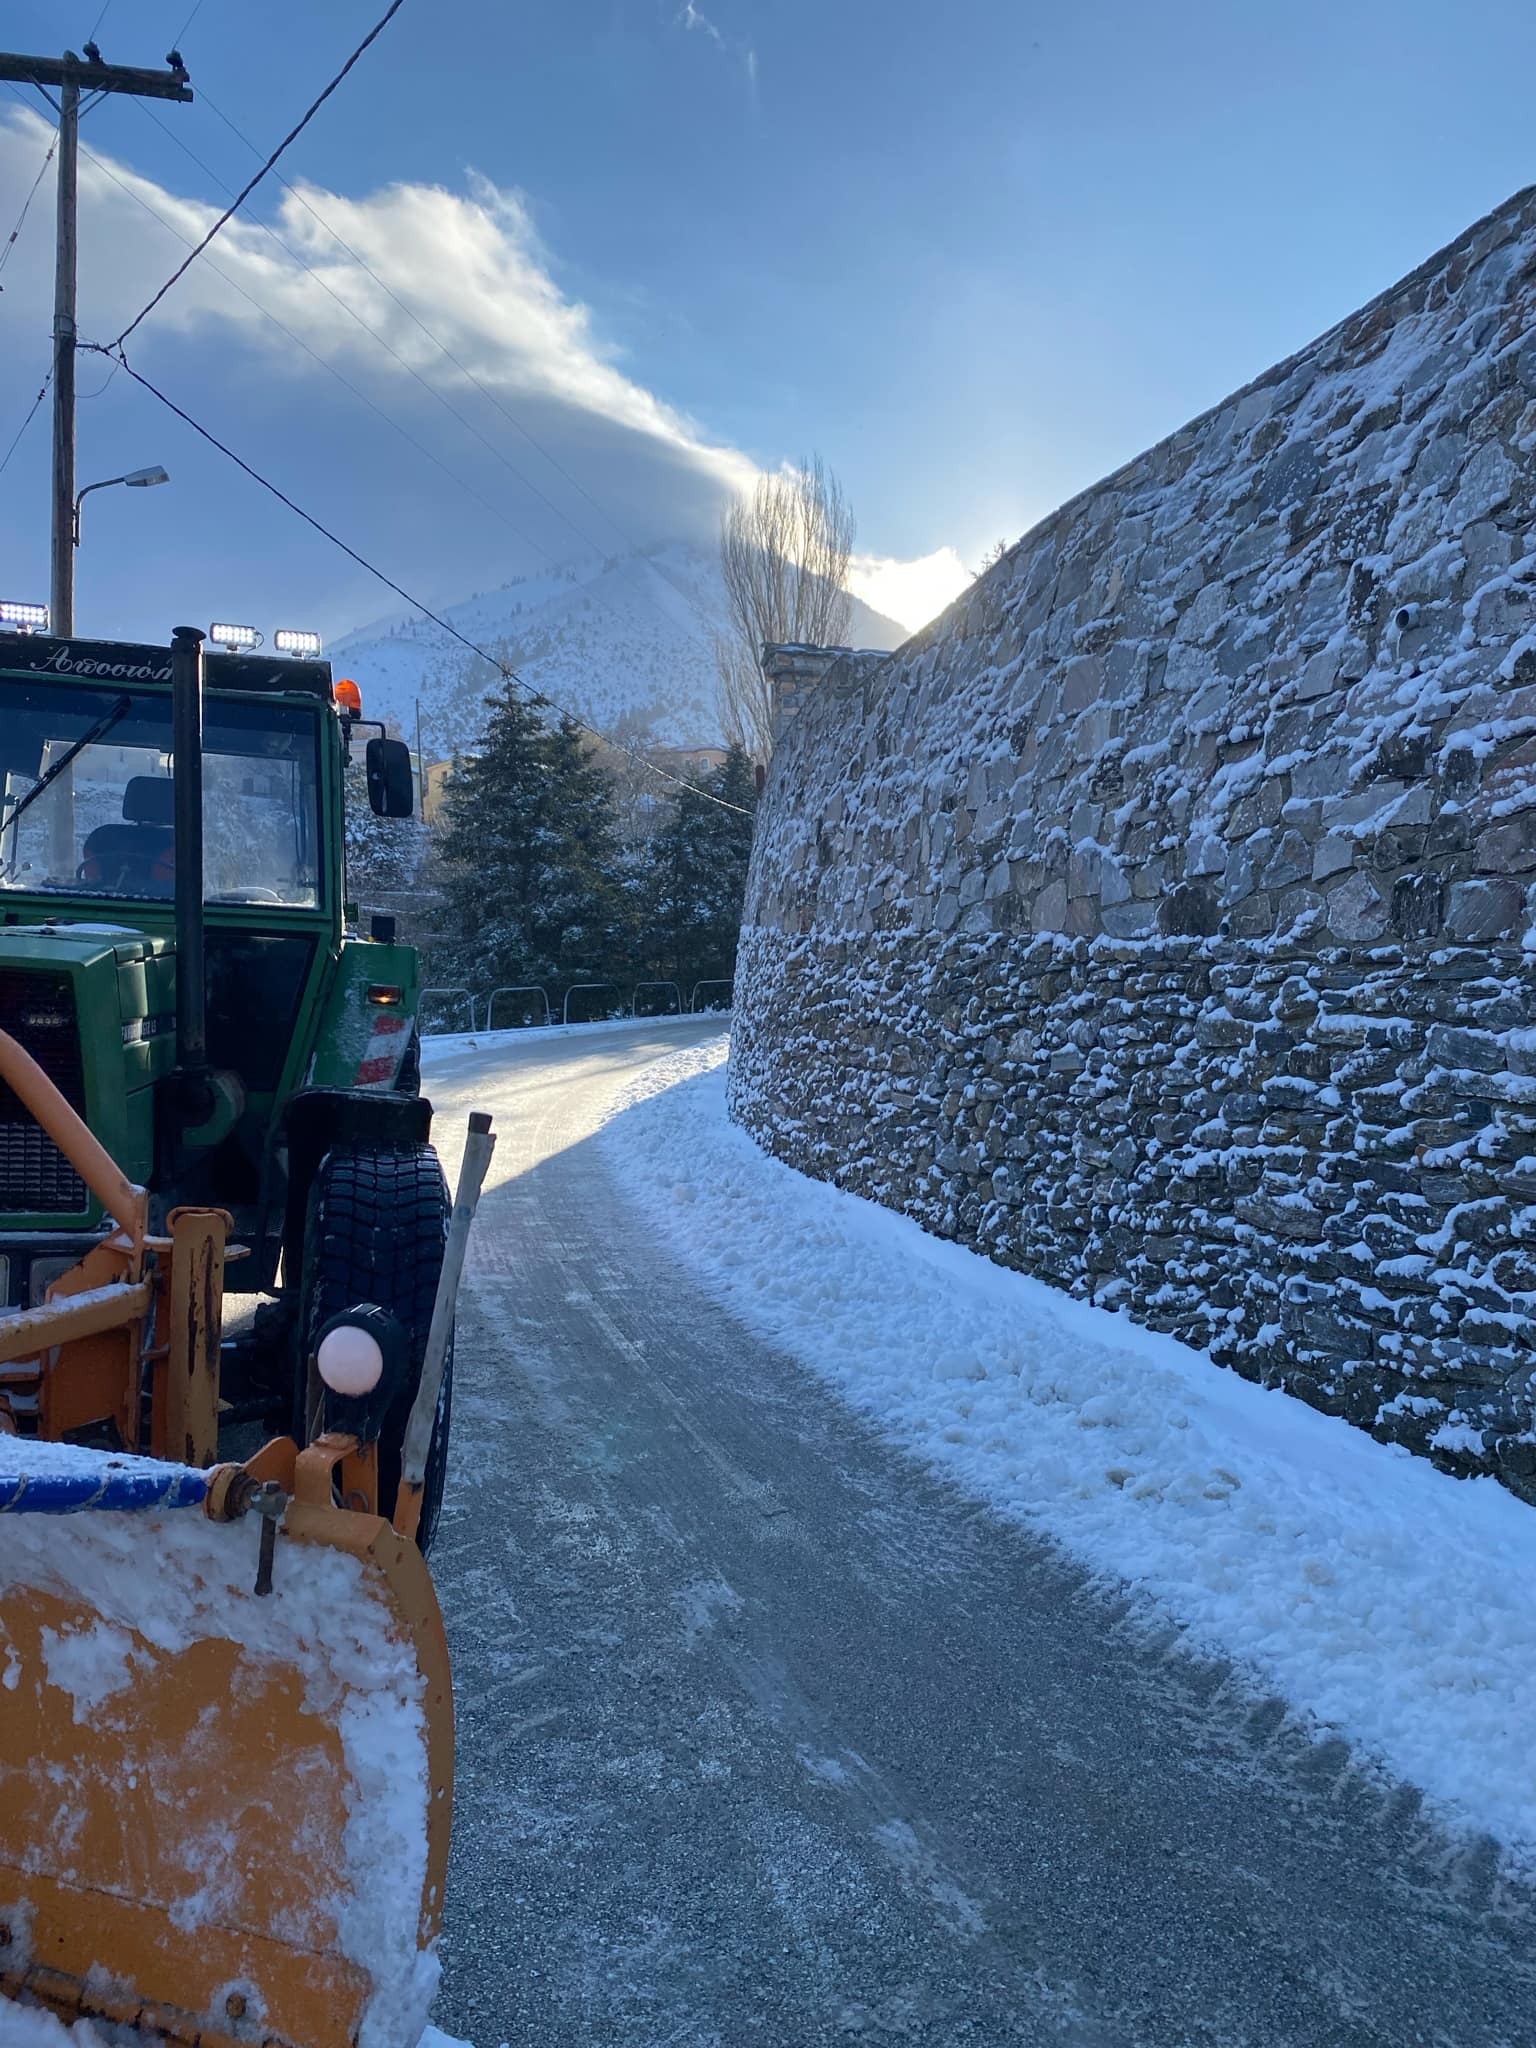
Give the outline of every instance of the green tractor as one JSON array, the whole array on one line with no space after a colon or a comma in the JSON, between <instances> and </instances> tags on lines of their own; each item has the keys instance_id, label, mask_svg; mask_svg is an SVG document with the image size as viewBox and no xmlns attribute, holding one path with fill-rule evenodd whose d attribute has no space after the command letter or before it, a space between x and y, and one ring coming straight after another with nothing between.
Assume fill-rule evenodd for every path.
<instances>
[{"instance_id":1,"label":"green tractor","mask_svg":"<svg viewBox=\"0 0 1536 2048\"><path fill-rule=\"evenodd\" d=\"M390 1516L442 1262L450 1208L420 1089L416 954L395 942L393 919L375 917L366 940L346 928L344 855L344 776L363 724L357 691L320 660L204 651L201 631L177 628L170 648L0 633L0 1026L30 1053L129 1177L149 1191L152 1231L183 1204L228 1211L242 1255L231 1259L227 1288L263 1300L245 1328L222 1346L218 1394L223 1423L263 1422L305 1443L325 1427L326 1394L312 1366L317 1339L331 1320L370 1303L390 1317L392 1370L378 1448L379 1512ZM7 1084L0 1083L0 1305L31 1306L105 1234L103 1209ZM380 727L364 746L368 803L381 818L409 818L414 805L409 751ZM442 1495L452 1378L445 1372L427 1468L419 1538L426 1546ZM26 1374L0 1372L0 1428L35 1429ZM75 1429L80 1441L111 1442L121 1424Z\"/></svg>"}]
</instances>

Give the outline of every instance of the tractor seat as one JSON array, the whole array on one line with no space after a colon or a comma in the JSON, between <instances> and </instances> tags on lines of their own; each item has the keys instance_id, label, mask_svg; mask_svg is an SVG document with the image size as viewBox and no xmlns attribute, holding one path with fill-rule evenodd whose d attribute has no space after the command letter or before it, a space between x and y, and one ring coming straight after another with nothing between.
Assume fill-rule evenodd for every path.
<instances>
[{"instance_id":1,"label":"tractor seat","mask_svg":"<svg viewBox=\"0 0 1536 2048\"><path fill-rule=\"evenodd\" d=\"M134 776L126 784L122 805L123 823L99 826L88 835L82 850L79 880L115 892L164 897L174 894L174 782L170 777Z\"/></svg>"}]
</instances>

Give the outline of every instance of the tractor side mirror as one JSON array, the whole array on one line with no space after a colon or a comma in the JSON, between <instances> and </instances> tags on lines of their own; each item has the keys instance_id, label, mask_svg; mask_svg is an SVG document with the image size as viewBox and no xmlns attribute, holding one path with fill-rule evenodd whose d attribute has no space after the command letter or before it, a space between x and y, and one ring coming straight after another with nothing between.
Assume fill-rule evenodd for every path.
<instances>
[{"instance_id":1,"label":"tractor side mirror","mask_svg":"<svg viewBox=\"0 0 1536 2048\"><path fill-rule=\"evenodd\" d=\"M376 815L389 818L410 818L414 811L414 790L410 750L404 741L386 737L374 737L366 745L365 766L368 796L371 809Z\"/></svg>"}]
</instances>

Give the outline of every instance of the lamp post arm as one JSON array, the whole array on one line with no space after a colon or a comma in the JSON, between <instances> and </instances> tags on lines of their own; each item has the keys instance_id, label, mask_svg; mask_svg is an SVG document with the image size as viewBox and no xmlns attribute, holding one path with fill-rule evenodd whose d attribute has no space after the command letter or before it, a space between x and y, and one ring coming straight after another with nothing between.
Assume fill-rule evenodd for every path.
<instances>
[{"instance_id":1,"label":"lamp post arm","mask_svg":"<svg viewBox=\"0 0 1536 2048\"><path fill-rule=\"evenodd\" d=\"M125 477L119 477L101 480L85 487L79 492L74 501L73 512L73 545L78 548L81 538L81 508L84 497L92 491L125 482Z\"/></svg>"}]
</instances>

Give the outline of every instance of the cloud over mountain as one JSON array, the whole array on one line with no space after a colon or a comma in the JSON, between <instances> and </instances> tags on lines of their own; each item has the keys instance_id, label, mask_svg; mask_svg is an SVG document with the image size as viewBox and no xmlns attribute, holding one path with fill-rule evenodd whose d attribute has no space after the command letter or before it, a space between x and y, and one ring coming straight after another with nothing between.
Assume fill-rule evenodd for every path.
<instances>
[{"instance_id":1,"label":"cloud over mountain","mask_svg":"<svg viewBox=\"0 0 1536 2048\"><path fill-rule=\"evenodd\" d=\"M463 189L400 183L350 197L302 182L278 193L270 227L235 218L132 338L129 360L412 591L433 603L587 554L622 552L677 537L708 545L725 498L754 477L755 465L629 373L590 308L563 287L525 196L467 172ZM303 617L331 631L379 609L366 579L239 479L120 376L82 414L82 474L123 435L168 461L175 483L153 526L165 583L152 616L121 617L146 601L135 574L111 621L86 617L94 584L82 583L82 627L164 634L161 612L177 588L196 588L201 605L258 619ZM81 161L80 332L110 340L218 217L218 208L137 173L99 149L87 130ZM16 246L0 301L0 344L25 381L46 368L52 237L31 230ZM21 560L42 552L22 500L46 472L46 433L35 427L8 474L0 537ZM27 189L50 139L44 121L18 106L0 113L0 189ZM878 602L914 622L896 603L900 564L889 564ZM51 171L34 204L45 215L51 201ZM25 405L20 381L10 388L17 415Z\"/></svg>"}]
</instances>

